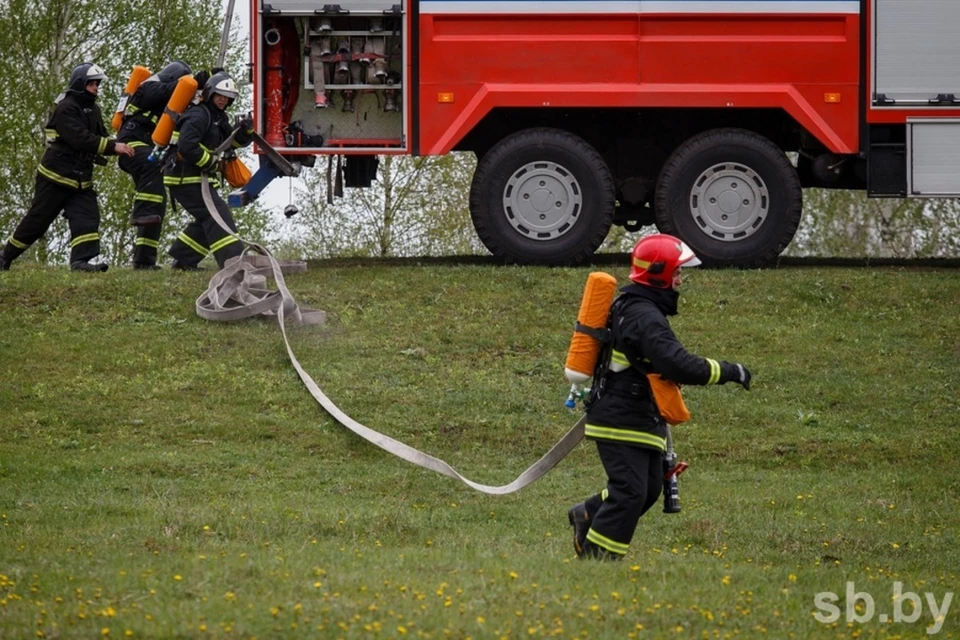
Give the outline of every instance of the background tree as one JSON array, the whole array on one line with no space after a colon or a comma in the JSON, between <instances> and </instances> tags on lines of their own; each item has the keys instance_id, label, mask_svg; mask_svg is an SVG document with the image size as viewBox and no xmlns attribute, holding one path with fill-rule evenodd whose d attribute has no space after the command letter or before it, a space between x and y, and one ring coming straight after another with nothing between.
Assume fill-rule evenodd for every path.
<instances>
[{"instance_id":1,"label":"background tree","mask_svg":"<svg viewBox=\"0 0 960 640\"><path fill-rule=\"evenodd\" d=\"M328 192L326 159L320 158L316 167L305 169L298 184L294 189L301 213L283 228L283 253L310 258L338 256L404 256L466 254L486 252L473 231L468 208L469 186L475 164L475 157L469 153L452 153L445 156L415 158L399 156L381 156L376 182L368 189L346 189L343 198L327 203Z\"/></svg>"},{"instance_id":2,"label":"background tree","mask_svg":"<svg viewBox=\"0 0 960 640\"><path fill-rule=\"evenodd\" d=\"M796 237L785 254L799 256L848 256L913 258L918 257L948 257L960 255L960 207L955 199L868 199L862 192L809 189L804 193L804 215Z\"/></svg>"}]
</instances>

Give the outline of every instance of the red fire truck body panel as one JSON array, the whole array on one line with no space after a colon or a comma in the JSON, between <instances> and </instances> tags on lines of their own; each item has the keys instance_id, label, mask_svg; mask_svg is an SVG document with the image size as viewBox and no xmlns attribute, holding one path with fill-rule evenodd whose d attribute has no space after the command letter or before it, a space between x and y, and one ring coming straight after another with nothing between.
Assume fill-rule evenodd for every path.
<instances>
[{"instance_id":1,"label":"red fire truck body panel","mask_svg":"<svg viewBox=\"0 0 960 640\"><path fill-rule=\"evenodd\" d=\"M858 148L860 15L832 14L808 15L781 14L763 15L670 14L612 15L426 15L420 20L420 148L426 154L445 154L493 107L703 107L726 108L782 107L836 153L854 153ZM454 93L453 103L437 103L437 93ZM826 93L840 96L837 102L824 102Z\"/></svg>"}]
</instances>

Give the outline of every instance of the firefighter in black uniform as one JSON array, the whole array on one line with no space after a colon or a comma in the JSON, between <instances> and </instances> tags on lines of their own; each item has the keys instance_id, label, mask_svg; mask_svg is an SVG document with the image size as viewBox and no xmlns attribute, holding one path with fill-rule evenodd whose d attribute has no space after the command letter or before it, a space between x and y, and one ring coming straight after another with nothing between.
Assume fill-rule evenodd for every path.
<instances>
[{"instance_id":1,"label":"firefighter in black uniform","mask_svg":"<svg viewBox=\"0 0 960 640\"><path fill-rule=\"evenodd\" d=\"M191 73L190 67L182 61L173 61L157 73L144 80L131 98L124 112L123 124L116 138L134 148L135 156L118 160L120 168L131 176L135 185L134 203L130 221L137 229L133 258L133 269L157 269L157 251L166 204L166 195L160 163L148 159L153 146L152 134L180 78Z\"/></svg>"},{"instance_id":2,"label":"firefighter in black uniform","mask_svg":"<svg viewBox=\"0 0 960 640\"><path fill-rule=\"evenodd\" d=\"M221 228L208 211L202 196L201 175L206 175L210 182L212 199L217 210L227 225L235 232L236 226L229 208L215 189L221 185L215 174L219 163L214 151L230 136L232 130L226 110L238 96L237 88L232 78L224 71L212 75L201 91L201 102L188 108L177 123L174 134L178 152L172 165L164 169L164 183L170 190L171 196L193 216L194 220L179 235L169 250L169 254L174 258L173 269L198 270L198 263L211 252L221 269L227 259L243 254L243 246L239 239ZM243 118L232 144L233 149L248 145L252 141L253 123L249 118Z\"/></svg>"},{"instance_id":3,"label":"firefighter in black uniform","mask_svg":"<svg viewBox=\"0 0 960 640\"><path fill-rule=\"evenodd\" d=\"M624 287L613 305L609 322L611 340L601 355L594 377L593 390L587 402L585 436L595 441L608 479L606 489L569 509L568 518L574 529L574 544L577 555L582 558L620 559L626 554L640 517L657 502L663 488L662 456L666 448L666 424L652 397L646 373L656 373L679 384L702 385L736 382L749 389L751 373L741 365L699 357L687 351L670 328L666 317L677 313L682 267L701 264L693 252L677 238L663 234L644 237L637 243L632 253L631 284Z\"/></svg>"},{"instance_id":4,"label":"firefighter in black uniform","mask_svg":"<svg viewBox=\"0 0 960 640\"><path fill-rule=\"evenodd\" d=\"M134 151L128 145L108 138L100 110L96 103L100 83L107 77L98 66L88 62L77 66L71 72L67 91L57 100L55 109L45 128L47 147L38 168L34 197L30 208L0 253L0 270L9 270L10 263L43 236L61 211L68 221L70 232L70 269L77 271L103 272L108 269L107 263L93 264L89 261L100 254L100 238L99 233L100 213L92 179L94 163L106 164L105 155L133 156Z\"/></svg>"}]
</instances>

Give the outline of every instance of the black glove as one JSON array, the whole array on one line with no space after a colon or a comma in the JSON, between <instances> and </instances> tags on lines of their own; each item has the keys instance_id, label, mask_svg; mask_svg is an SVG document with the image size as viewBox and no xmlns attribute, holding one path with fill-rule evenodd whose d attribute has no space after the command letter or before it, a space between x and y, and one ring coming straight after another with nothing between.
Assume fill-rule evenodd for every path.
<instances>
[{"instance_id":1,"label":"black glove","mask_svg":"<svg viewBox=\"0 0 960 640\"><path fill-rule=\"evenodd\" d=\"M217 172L219 168L220 159L219 154L215 154L211 156L211 161L205 166L200 168L202 174L211 175Z\"/></svg>"},{"instance_id":2,"label":"black glove","mask_svg":"<svg viewBox=\"0 0 960 640\"><path fill-rule=\"evenodd\" d=\"M252 133L254 128L254 124L252 114L247 114L243 116L238 116L236 120L236 124L240 129L242 131L246 133Z\"/></svg>"},{"instance_id":3,"label":"black glove","mask_svg":"<svg viewBox=\"0 0 960 640\"><path fill-rule=\"evenodd\" d=\"M205 69L197 72L193 76L197 83L199 89L203 89L206 83L211 76L211 72Z\"/></svg>"},{"instance_id":4,"label":"black glove","mask_svg":"<svg viewBox=\"0 0 960 640\"><path fill-rule=\"evenodd\" d=\"M731 382L735 382L741 385L745 390L749 390L752 376L749 370L741 364L737 363L721 362L722 372L722 383Z\"/></svg>"},{"instance_id":5,"label":"black glove","mask_svg":"<svg viewBox=\"0 0 960 640\"><path fill-rule=\"evenodd\" d=\"M198 89L202 89L210 78L217 73L224 71L223 67L215 67L211 69L201 69L193 76L198 85Z\"/></svg>"}]
</instances>

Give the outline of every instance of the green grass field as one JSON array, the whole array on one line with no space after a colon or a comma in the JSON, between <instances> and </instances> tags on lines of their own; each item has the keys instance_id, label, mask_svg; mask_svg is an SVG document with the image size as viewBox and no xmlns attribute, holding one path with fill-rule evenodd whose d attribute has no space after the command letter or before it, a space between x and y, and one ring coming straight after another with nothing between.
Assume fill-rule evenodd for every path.
<instances>
[{"instance_id":1,"label":"green grass field","mask_svg":"<svg viewBox=\"0 0 960 640\"><path fill-rule=\"evenodd\" d=\"M16 265L0 282L0 638L751 638L960 637L960 604L947 600L960 585L960 472L960 271L898 268L689 271L674 329L690 349L704 356L745 362L755 374L752 392L730 385L684 391L694 419L674 431L678 453L692 465L681 481L682 514L666 515L657 507L644 517L624 563L580 562L573 553L566 509L602 487L605 479L592 443L584 443L547 476L516 494L493 498L392 457L340 427L315 404L288 363L277 325L259 320L227 325L199 320L192 307L212 273L114 271L92 275ZM403 264L360 267L330 261L286 280L301 305L328 311L327 326L294 328L292 348L322 389L353 418L449 462L472 480L505 485L544 453L579 417L562 407L568 389L562 367L586 276L592 270ZM625 282L626 268L602 267Z\"/></svg>"}]
</instances>

